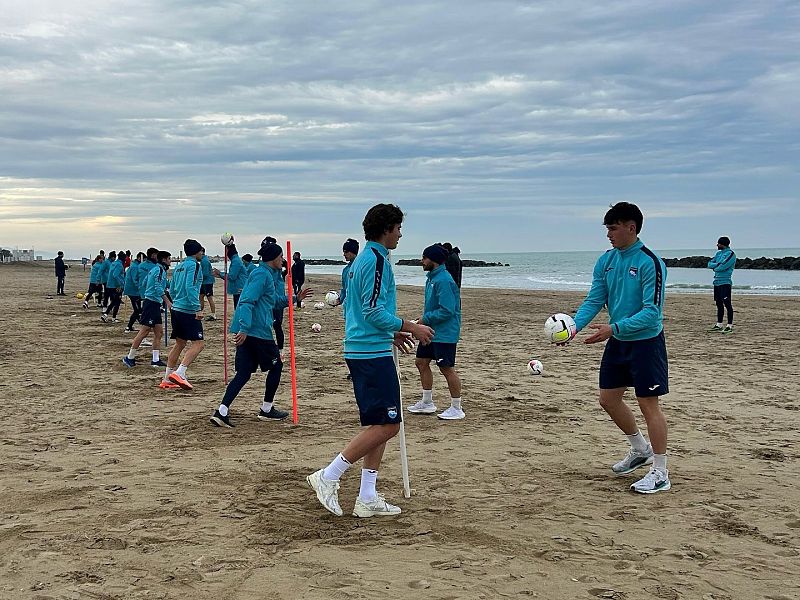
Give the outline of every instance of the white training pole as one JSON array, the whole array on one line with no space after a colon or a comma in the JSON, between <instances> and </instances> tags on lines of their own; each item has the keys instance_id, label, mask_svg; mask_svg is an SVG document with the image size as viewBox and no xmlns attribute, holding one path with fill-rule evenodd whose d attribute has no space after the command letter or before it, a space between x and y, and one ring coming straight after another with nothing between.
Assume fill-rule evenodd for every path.
<instances>
[{"instance_id":1,"label":"white training pole","mask_svg":"<svg viewBox=\"0 0 800 600\"><path fill-rule=\"evenodd\" d=\"M398 385L400 389L400 405L398 409L403 417L399 433L399 438L401 458L401 466L405 498L411 498L411 492L406 442L404 422L406 417L403 412L402 399L402 392L401 375L399 361L399 354L397 346L393 346L392 351L398 379ZM391 265L391 252L389 252L389 260Z\"/></svg>"}]
</instances>

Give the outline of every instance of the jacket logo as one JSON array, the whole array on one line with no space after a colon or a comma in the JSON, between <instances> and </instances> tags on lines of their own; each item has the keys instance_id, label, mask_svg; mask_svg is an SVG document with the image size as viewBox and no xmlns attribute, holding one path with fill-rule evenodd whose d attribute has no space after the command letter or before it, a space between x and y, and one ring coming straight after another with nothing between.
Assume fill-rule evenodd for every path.
<instances>
[{"instance_id":1,"label":"jacket logo","mask_svg":"<svg viewBox=\"0 0 800 600\"><path fill-rule=\"evenodd\" d=\"M637 277L638 272L638 268L634 266L633 266L629 268L629 276L633 278Z\"/></svg>"}]
</instances>

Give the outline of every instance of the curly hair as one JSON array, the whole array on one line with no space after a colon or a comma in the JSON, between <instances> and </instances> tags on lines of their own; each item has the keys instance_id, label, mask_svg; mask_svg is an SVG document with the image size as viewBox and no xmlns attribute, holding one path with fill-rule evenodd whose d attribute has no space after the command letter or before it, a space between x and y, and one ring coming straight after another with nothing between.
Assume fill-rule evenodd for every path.
<instances>
[{"instance_id":1,"label":"curly hair","mask_svg":"<svg viewBox=\"0 0 800 600\"><path fill-rule=\"evenodd\" d=\"M377 204L368 211L362 223L366 240L372 241L376 240L399 224L402 224L404 217L402 210L398 206L391 204Z\"/></svg>"}]
</instances>

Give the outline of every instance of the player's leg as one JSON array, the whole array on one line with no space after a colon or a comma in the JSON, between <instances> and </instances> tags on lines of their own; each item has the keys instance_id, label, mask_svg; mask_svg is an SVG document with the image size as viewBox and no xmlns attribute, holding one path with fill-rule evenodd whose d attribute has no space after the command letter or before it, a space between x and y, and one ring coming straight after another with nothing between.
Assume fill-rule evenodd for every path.
<instances>
[{"instance_id":1,"label":"player's leg","mask_svg":"<svg viewBox=\"0 0 800 600\"><path fill-rule=\"evenodd\" d=\"M256 338L248 337L243 344L236 347L235 362L234 360L235 376L229 381L221 402L210 418L212 425L222 427L233 428L234 426L230 419L229 410L232 403L249 380L258 367L257 342Z\"/></svg>"},{"instance_id":2,"label":"player's leg","mask_svg":"<svg viewBox=\"0 0 800 600\"><path fill-rule=\"evenodd\" d=\"M455 369L456 353L457 344L453 343L433 343L436 363L445 379L447 384L451 402L450 406L437 416L441 419L448 420L458 420L466 418L462 407L461 400L462 387L460 378Z\"/></svg>"},{"instance_id":3,"label":"player's leg","mask_svg":"<svg viewBox=\"0 0 800 600\"><path fill-rule=\"evenodd\" d=\"M732 303L732 285L726 283L725 288L725 292L723 302L727 315L727 323L722 333L729 333L733 331L733 315L734 313Z\"/></svg>"},{"instance_id":4,"label":"player's leg","mask_svg":"<svg viewBox=\"0 0 800 600\"><path fill-rule=\"evenodd\" d=\"M280 351L277 345L272 341L266 340L261 344L260 361L262 372L266 370L265 389L264 398L258 416L259 420L270 421L279 421L288 417L289 413L281 410L274 406L274 398L280 384L283 365L280 356Z\"/></svg>"},{"instance_id":5,"label":"player's leg","mask_svg":"<svg viewBox=\"0 0 800 600\"><path fill-rule=\"evenodd\" d=\"M419 372L422 391L422 398L414 404L408 407L408 411L415 414L434 414L437 409L433 400L433 374L430 367L430 363L434 359L433 344L421 345L417 346L415 364Z\"/></svg>"}]
</instances>

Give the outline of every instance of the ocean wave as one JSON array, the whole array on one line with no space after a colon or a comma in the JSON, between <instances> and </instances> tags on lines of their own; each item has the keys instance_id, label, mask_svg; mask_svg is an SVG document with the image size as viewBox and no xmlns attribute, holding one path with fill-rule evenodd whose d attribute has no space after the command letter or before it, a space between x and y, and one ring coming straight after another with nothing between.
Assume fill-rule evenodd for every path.
<instances>
[{"instance_id":1,"label":"ocean wave","mask_svg":"<svg viewBox=\"0 0 800 600\"><path fill-rule=\"evenodd\" d=\"M733 290L773 290L777 291L781 290L794 291L800 290L800 286L794 285L789 286L771 285L734 285ZM673 284L667 283L666 288L682 289L712 290L714 285L706 284L697 284L675 283Z\"/></svg>"},{"instance_id":2,"label":"ocean wave","mask_svg":"<svg viewBox=\"0 0 800 600\"><path fill-rule=\"evenodd\" d=\"M555 285L565 285L588 286L592 285L590 281L576 281L566 280L558 278L540 277L527 276L525 279L534 283L539 283Z\"/></svg>"}]
</instances>

